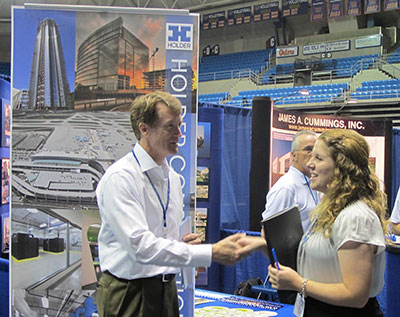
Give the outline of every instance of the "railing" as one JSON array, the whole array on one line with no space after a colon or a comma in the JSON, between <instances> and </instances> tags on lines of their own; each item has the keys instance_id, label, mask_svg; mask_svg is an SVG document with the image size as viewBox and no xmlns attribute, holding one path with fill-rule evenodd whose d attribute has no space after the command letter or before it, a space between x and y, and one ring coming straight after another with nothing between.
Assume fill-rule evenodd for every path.
<instances>
[{"instance_id":1,"label":"railing","mask_svg":"<svg viewBox=\"0 0 400 317\"><path fill-rule=\"evenodd\" d=\"M388 74L393 77L396 78L400 78L400 69L391 63L387 62L385 58L382 58L375 61L374 66L375 68L387 73ZM400 58L400 53L399 55L399 60Z\"/></svg>"},{"instance_id":2,"label":"railing","mask_svg":"<svg viewBox=\"0 0 400 317\"><path fill-rule=\"evenodd\" d=\"M355 104L359 103L377 101L377 99L383 101L391 101L400 99L400 89L394 89L392 90L360 91L355 92L345 91L341 93L314 95L312 94L308 96L295 96L281 97L274 100L274 105L291 105L298 104L314 106L318 103L337 105ZM240 99L231 101L221 100L217 103L221 105L226 105L234 107L248 108L251 107L252 98L247 98L247 100Z\"/></svg>"},{"instance_id":3,"label":"railing","mask_svg":"<svg viewBox=\"0 0 400 317\"><path fill-rule=\"evenodd\" d=\"M218 80L229 79L242 78L247 78L251 79L253 77L253 73L256 73L251 69L238 69L234 70L216 72L204 73L199 73L199 81L207 81Z\"/></svg>"}]
</instances>

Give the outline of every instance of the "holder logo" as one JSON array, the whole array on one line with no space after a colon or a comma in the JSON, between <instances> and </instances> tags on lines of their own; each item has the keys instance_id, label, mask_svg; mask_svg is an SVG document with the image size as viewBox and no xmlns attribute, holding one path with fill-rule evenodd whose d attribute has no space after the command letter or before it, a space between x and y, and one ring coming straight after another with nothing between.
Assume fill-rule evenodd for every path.
<instances>
[{"instance_id":1,"label":"holder logo","mask_svg":"<svg viewBox=\"0 0 400 317\"><path fill-rule=\"evenodd\" d=\"M167 23L166 42L166 50L193 50L193 25L191 24L171 23Z\"/></svg>"}]
</instances>

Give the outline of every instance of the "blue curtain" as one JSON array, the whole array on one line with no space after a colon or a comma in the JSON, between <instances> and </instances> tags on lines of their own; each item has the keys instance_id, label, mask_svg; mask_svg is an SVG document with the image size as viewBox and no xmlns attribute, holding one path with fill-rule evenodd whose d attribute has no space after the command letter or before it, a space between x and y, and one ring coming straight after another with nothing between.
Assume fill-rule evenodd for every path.
<instances>
[{"instance_id":1,"label":"blue curtain","mask_svg":"<svg viewBox=\"0 0 400 317\"><path fill-rule=\"evenodd\" d=\"M391 208L393 208L394 203L400 184L400 129L393 129L392 150L392 203Z\"/></svg>"},{"instance_id":2,"label":"blue curtain","mask_svg":"<svg viewBox=\"0 0 400 317\"><path fill-rule=\"evenodd\" d=\"M222 163L221 214L221 228L226 229L231 229L248 230L249 222L249 179L251 156L251 110L231 107L224 107L224 125Z\"/></svg>"},{"instance_id":3,"label":"blue curtain","mask_svg":"<svg viewBox=\"0 0 400 317\"><path fill-rule=\"evenodd\" d=\"M220 105L200 103L198 108L221 108L224 112L224 118L221 173L221 228L225 229L248 230L249 222L249 181L251 150L251 109L246 109Z\"/></svg>"}]
</instances>

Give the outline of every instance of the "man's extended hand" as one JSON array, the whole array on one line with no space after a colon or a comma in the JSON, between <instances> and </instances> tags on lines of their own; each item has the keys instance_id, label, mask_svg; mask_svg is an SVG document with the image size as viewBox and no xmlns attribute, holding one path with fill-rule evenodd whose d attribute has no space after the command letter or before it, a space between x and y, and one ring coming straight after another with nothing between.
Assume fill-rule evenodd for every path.
<instances>
[{"instance_id":1,"label":"man's extended hand","mask_svg":"<svg viewBox=\"0 0 400 317\"><path fill-rule=\"evenodd\" d=\"M237 233L217 242L212 245L212 260L225 265L233 265L240 260L240 256L236 255L236 251L241 247L237 242L240 238L245 237L245 233Z\"/></svg>"}]
</instances>

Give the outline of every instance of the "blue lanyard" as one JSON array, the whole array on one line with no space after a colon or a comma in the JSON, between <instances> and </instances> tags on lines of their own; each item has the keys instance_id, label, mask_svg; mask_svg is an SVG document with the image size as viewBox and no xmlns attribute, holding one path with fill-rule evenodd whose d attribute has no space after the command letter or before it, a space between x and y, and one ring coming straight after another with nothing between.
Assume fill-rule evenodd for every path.
<instances>
[{"instance_id":1,"label":"blue lanyard","mask_svg":"<svg viewBox=\"0 0 400 317\"><path fill-rule=\"evenodd\" d=\"M303 245L305 244L308 238L316 224L317 220L318 219L314 220L312 224L308 229L305 235L304 236L303 241Z\"/></svg>"},{"instance_id":2,"label":"blue lanyard","mask_svg":"<svg viewBox=\"0 0 400 317\"><path fill-rule=\"evenodd\" d=\"M318 202L317 198L314 195L312 190L310 186L310 184L306 176L303 174L305 180L308 187L310 193L316 206L317 206Z\"/></svg>"},{"instance_id":3,"label":"blue lanyard","mask_svg":"<svg viewBox=\"0 0 400 317\"><path fill-rule=\"evenodd\" d=\"M156 188L146 170L145 172L144 172L148 179L158 199L162 209L163 213L163 225L165 229L167 225L166 220L166 214L169 206L170 196L170 181L168 177L167 196L167 201L165 207L164 205L161 198L159 193ZM132 153L140 167L141 167L141 165L133 149L132 148Z\"/></svg>"}]
</instances>

